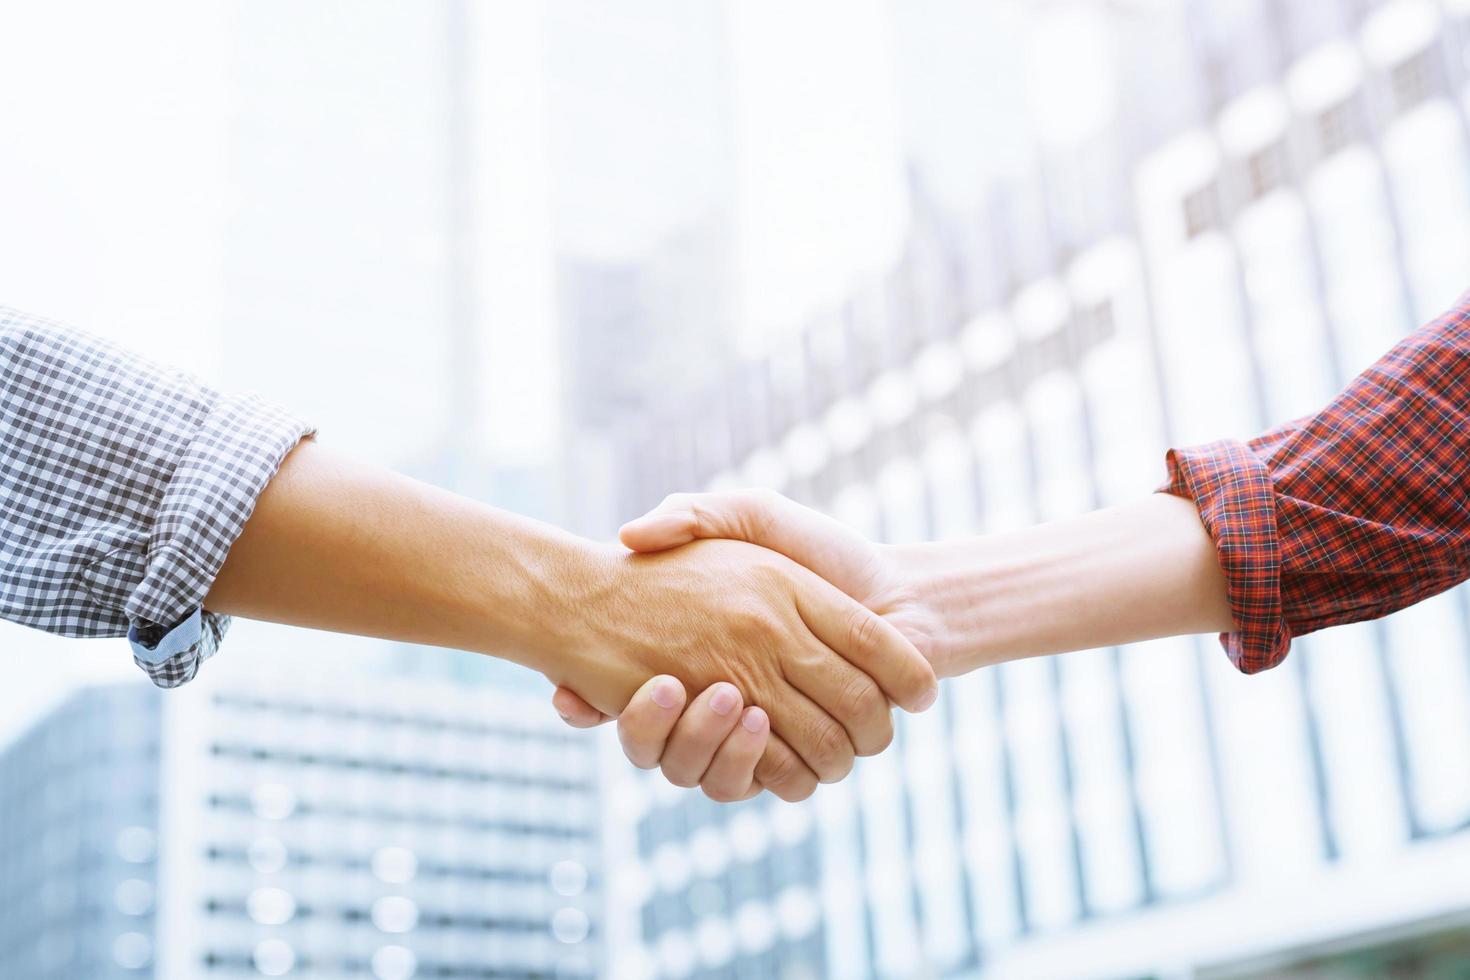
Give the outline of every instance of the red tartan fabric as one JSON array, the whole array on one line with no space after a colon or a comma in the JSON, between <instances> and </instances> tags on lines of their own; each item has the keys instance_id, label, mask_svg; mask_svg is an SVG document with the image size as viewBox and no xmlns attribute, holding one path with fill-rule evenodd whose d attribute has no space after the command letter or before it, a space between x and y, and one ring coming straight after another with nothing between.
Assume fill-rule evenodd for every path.
<instances>
[{"instance_id":1,"label":"red tartan fabric","mask_svg":"<svg viewBox=\"0 0 1470 980\"><path fill-rule=\"evenodd\" d=\"M1234 665L1249 674L1273 667L1285 657L1293 637L1334 625L1380 617L1445 590L1470 577L1470 292L1451 311L1404 339L1317 414L1283 425L1245 443L1232 439L1168 452L1169 483L1161 490L1193 499L1217 547L1237 630L1220 637Z\"/></svg>"}]
</instances>

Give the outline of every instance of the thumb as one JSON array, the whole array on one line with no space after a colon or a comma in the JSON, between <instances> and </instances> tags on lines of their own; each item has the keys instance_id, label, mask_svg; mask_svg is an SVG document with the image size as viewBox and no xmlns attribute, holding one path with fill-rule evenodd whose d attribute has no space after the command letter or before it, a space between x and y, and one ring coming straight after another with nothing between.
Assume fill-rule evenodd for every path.
<instances>
[{"instance_id":1,"label":"thumb","mask_svg":"<svg viewBox=\"0 0 1470 980\"><path fill-rule=\"evenodd\" d=\"M661 551L680 546L697 539L720 538L743 541L775 549L770 533L780 504L789 502L772 491L748 490L692 494L676 493L668 496L654 509L622 526L618 535L625 546L637 552Z\"/></svg>"},{"instance_id":2,"label":"thumb","mask_svg":"<svg viewBox=\"0 0 1470 980\"><path fill-rule=\"evenodd\" d=\"M744 541L776 551L809 569L861 603L871 589L877 556L873 544L849 526L769 490L755 489L698 494L672 494L651 512L623 526L619 536L625 546L640 552L666 550L700 538L725 538Z\"/></svg>"},{"instance_id":3,"label":"thumb","mask_svg":"<svg viewBox=\"0 0 1470 980\"><path fill-rule=\"evenodd\" d=\"M698 537L698 521L693 512L672 503L678 495L674 495L665 499L658 507L644 515L625 524L620 528L619 537L624 546L636 552L654 552L666 550L686 544Z\"/></svg>"}]
</instances>

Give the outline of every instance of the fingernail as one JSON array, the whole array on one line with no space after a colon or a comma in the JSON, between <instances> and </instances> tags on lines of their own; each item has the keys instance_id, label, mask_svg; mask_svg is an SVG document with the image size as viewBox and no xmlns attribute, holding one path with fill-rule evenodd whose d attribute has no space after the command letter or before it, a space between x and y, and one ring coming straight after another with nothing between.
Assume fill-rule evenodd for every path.
<instances>
[{"instance_id":1,"label":"fingernail","mask_svg":"<svg viewBox=\"0 0 1470 980\"><path fill-rule=\"evenodd\" d=\"M919 700L915 706L915 713L921 713L928 710L937 701L939 694L939 688L936 684L928 690Z\"/></svg>"},{"instance_id":2,"label":"fingernail","mask_svg":"<svg viewBox=\"0 0 1470 980\"><path fill-rule=\"evenodd\" d=\"M764 712L756 707L751 707L743 714L742 725L749 733L760 734L766 730L768 722Z\"/></svg>"},{"instance_id":3,"label":"fingernail","mask_svg":"<svg viewBox=\"0 0 1470 980\"><path fill-rule=\"evenodd\" d=\"M738 695L734 688L726 684L720 684L711 697L710 706L718 715L725 716L735 707L739 700Z\"/></svg>"},{"instance_id":4,"label":"fingernail","mask_svg":"<svg viewBox=\"0 0 1470 980\"><path fill-rule=\"evenodd\" d=\"M656 683L652 692L652 699L660 707L666 709L676 708L680 700L679 685L674 680L666 678Z\"/></svg>"}]
</instances>

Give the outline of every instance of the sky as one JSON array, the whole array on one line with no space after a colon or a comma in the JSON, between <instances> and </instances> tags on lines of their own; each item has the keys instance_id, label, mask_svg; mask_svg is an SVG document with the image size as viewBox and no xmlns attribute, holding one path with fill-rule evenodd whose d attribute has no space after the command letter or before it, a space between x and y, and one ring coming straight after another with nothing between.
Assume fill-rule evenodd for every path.
<instances>
[{"instance_id":1,"label":"sky","mask_svg":"<svg viewBox=\"0 0 1470 980\"><path fill-rule=\"evenodd\" d=\"M509 467L548 465L560 450L563 420L555 273L558 254L631 262L713 207L735 229L738 348L755 351L892 260L907 227L910 161L945 204L964 208L987 182L1030 167L1032 139L1073 140L1108 119L1106 45L1091 4L1052 3L1038 21L1028 4L921 0L811 0L805 3L654 0L620 9L587 0L467 5L465 114L475 122L459 145L471 178L465 197L450 197L449 32L434 8L376 0L355 4L349 21L334 4L165 0L126 5L65 0L0 8L0 224L0 302L75 323L227 386L254 388L308 416L340 448L396 467L424 468L467 423L447 415L457 377L472 379L468 399L487 460ZM14 719L35 694L95 675L90 653L0 624L0 644L42 664L0 693L0 717ZM468 228L479 330L467 356L442 329L452 303L447 227ZM99 643L113 660L134 671L121 645Z\"/></svg>"}]
</instances>

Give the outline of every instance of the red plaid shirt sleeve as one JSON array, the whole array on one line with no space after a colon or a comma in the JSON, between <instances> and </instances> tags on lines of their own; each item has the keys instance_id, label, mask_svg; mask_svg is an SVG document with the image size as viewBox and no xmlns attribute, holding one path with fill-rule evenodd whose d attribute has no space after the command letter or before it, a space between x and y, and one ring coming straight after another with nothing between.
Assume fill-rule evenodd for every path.
<instances>
[{"instance_id":1,"label":"red plaid shirt sleeve","mask_svg":"<svg viewBox=\"0 0 1470 980\"><path fill-rule=\"evenodd\" d=\"M1409 336L1357 378L1321 412L1277 428L1247 442L1228 440L1168 452L1168 492L1193 499L1214 542L1226 577L1236 630L1220 637L1233 663L1246 674L1268 669L1284 659L1293 637L1334 625L1379 617L1439 593L1470 577L1470 296L1467 292L1452 311Z\"/></svg>"}]
</instances>

